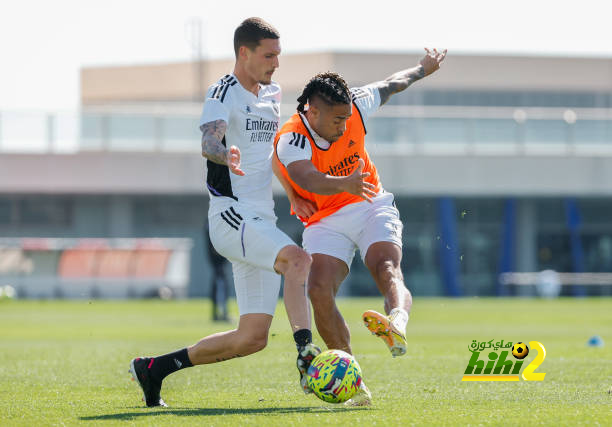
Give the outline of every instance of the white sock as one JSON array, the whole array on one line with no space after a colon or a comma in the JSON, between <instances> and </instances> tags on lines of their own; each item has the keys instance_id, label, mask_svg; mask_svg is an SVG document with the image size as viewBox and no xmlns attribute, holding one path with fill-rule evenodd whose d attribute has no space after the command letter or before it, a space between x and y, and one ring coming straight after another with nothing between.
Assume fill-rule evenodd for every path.
<instances>
[{"instance_id":1,"label":"white sock","mask_svg":"<svg viewBox=\"0 0 612 427\"><path fill-rule=\"evenodd\" d=\"M409 316L406 310L398 307L391 310L389 314L390 321L397 330L405 334L407 323L409 319Z\"/></svg>"}]
</instances>

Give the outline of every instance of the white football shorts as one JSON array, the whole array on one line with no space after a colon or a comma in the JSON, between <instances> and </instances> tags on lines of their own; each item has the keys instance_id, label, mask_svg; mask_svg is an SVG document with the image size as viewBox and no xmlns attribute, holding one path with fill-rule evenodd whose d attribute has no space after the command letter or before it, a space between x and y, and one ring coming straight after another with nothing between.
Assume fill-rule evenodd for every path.
<instances>
[{"instance_id":1,"label":"white football shorts","mask_svg":"<svg viewBox=\"0 0 612 427\"><path fill-rule=\"evenodd\" d=\"M281 276L274 271L274 264L281 249L287 246L296 244L286 234L276 227L276 218L273 214L266 216L255 213L237 203L224 211L209 217L209 233L213 245L218 252L232 263L236 296L240 315L252 313L262 313L273 315L278 299L280 287Z\"/></svg>"},{"instance_id":2,"label":"white football shorts","mask_svg":"<svg viewBox=\"0 0 612 427\"><path fill-rule=\"evenodd\" d=\"M316 253L333 256L345 262L350 269L355 250L359 249L363 261L371 244L378 242L392 242L402 248L402 235L403 225L400 219L399 212L394 205L394 194L382 191L370 203L365 201L347 205L331 215L326 217L306 228L303 233L303 247L311 255Z\"/></svg>"}]
</instances>

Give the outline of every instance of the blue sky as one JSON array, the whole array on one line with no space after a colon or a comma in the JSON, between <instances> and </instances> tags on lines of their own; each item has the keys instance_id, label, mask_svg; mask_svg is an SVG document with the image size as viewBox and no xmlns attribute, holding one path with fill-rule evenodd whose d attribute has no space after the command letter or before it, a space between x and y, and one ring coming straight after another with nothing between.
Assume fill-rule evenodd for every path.
<instances>
[{"instance_id":1,"label":"blue sky","mask_svg":"<svg viewBox=\"0 0 612 427\"><path fill-rule=\"evenodd\" d=\"M546 0L515 0L508 2L473 0L454 1L430 0L421 2L391 1L366 2L317 0L308 2L232 0L221 2L188 0L158 1L128 0L56 0L52 2L36 0L5 1L0 12L0 110L72 110L79 106L79 70L81 66L150 63L187 60L192 56L186 26L191 19L199 19L204 25L204 46L209 57L232 57L232 31L243 18L259 15L279 28L284 54L324 50L419 51L425 46L448 48L450 53L514 54L612 57L611 2L603 0L584 0L572 3Z\"/></svg>"}]
</instances>

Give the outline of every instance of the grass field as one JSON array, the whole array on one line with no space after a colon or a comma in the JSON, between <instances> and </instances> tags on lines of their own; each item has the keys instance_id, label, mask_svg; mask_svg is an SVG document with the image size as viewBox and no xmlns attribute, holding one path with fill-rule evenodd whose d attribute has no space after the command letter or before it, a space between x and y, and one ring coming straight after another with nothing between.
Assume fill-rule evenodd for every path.
<instances>
[{"instance_id":1,"label":"grass field","mask_svg":"<svg viewBox=\"0 0 612 427\"><path fill-rule=\"evenodd\" d=\"M371 408L349 408L325 403L299 392L294 348L283 307L279 305L267 349L250 357L183 370L167 378L161 394L171 407L164 409L146 408L141 400L141 393L127 372L131 357L163 353L189 345L202 336L230 328L230 324L209 322L210 307L208 301L148 301L126 302L94 301L0 301L0 425L142 424L147 425L358 425L362 426L437 425L519 425L540 424L563 425L612 425L612 298L544 300L475 298L471 299L416 299L408 331L409 347L407 356L393 360L380 340L370 335L360 322L360 313L368 308L381 309L381 299L347 299L340 302L353 334L353 348L375 400ZM461 378L471 354L467 349L473 340L539 341L545 345L548 356L537 372L547 372L544 382L461 382ZM585 346L589 337L598 334L608 345L598 348ZM535 357L528 355L525 365Z\"/></svg>"}]
</instances>

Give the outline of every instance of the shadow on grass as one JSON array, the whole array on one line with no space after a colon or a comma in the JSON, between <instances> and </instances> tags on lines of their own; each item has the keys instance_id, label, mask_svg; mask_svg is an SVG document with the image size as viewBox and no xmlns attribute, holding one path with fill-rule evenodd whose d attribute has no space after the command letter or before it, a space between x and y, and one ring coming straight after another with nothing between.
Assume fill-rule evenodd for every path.
<instances>
[{"instance_id":1,"label":"shadow on grass","mask_svg":"<svg viewBox=\"0 0 612 427\"><path fill-rule=\"evenodd\" d=\"M80 420L90 421L95 420L131 420L143 417L165 415L188 416L211 416L241 414L242 415L264 415L279 414L302 413L338 413L354 411L371 410L371 408L365 407L356 407L334 406L326 407L315 406L311 407L273 407L251 408L175 408L146 410L143 407L143 412L126 412L113 414L99 415L79 417Z\"/></svg>"}]
</instances>

